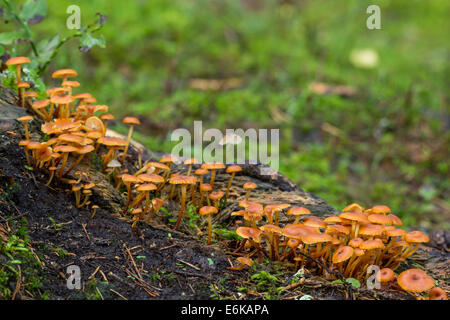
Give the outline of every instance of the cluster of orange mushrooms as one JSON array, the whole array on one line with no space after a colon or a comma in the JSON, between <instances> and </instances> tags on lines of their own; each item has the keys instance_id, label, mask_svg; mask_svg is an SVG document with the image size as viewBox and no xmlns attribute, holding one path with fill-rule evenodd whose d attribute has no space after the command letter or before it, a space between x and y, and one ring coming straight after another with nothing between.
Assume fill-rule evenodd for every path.
<instances>
[{"instance_id":1,"label":"cluster of orange mushrooms","mask_svg":"<svg viewBox=\"0 0 450 320\"><path fill-rule=\"evenodd\" d=\"M367 209L355 203L345 207L339 215L322 219L312 215L309 209L285 204L263 205L250 201L242 201L238 204L245 209L231 214L242 217L245 225L237 228L236 232L243 240L235 253L244 253L238 259L239 265L230 269L241 270L246 266L252 266L251 256L255 255L275 261L292 263L295 271L303 267L317 267L320 275L327 279L335 279L337 271L346 278L354 278L361 281L368 278L371 273L367 270L372 264L381 268L376 277L382 283L387 283L395 279L395 271L403 261L415 253L421 243L429 242L429 237L419 231L406 232L398 227L402 225L401 219L392 213L389 207L380 205ZM406 291L419 292L427 291L434 287L435 281L422 270L410 269L400 274L397 278L398 285ZM446 294L441 288L435 288L429 293L430 299L437 299L437 291L441 292L440 298ZM293 222L281 226L279 222L282 213Z\"/></svg>"},{"instance_id":2,"label":"cluster of orange mushrooms","mask_svg":"<svg viewBox=\"0 0 450 320\"><path fill-rule=\"evenodd\" d=\"M30 105L37 117L42 119L41 131L45 134L46 141L33 141L27 124L35 117L27 116L16 119L24 123L25 139L18 143L24 148L28 166L34 170L42 170L48 172L47 186L56 181L71 185L69 192L74 194L76 207L90 206L93 184L85 172L75 169L88 154L101 154L103 172L109 174L117 190L126 189L126 204L122 214L131 217L133 228L140 221L150 222L155 213L159 212L164 202L163 197L170 201L178 197L180 206L174 229L179 227L187 204L194 206L199 214L208 220L208 245L212 236L212 216L220 210L222 201L227 202L235 174L243 170L239 165L226 166L218 162L200 164L197 159L189 159L182 162L188 170L182 174L172 171L174 163L181 163L177 157L170 155L164 156L157 162L138 163L137 171L133 173L123 168L134 127L140 123L136 117L125 117L122 122L130 126L127 139L107 136L107 123L114 118L106 105L98 105L96 100L90 93L73 93L73 89L79 87L81 83L70 79L77 76L77 71L70 69L57 70L52 74L53 78L61 79L61 86L48 89L44 100L35 92L25 90L30 88L29 84L21 81L21 66L31 61L25 57L13 57L5 63L9 66L16 66L16 83L21 106ZM336 275L330 274L326 270L337 270L346 277L351 277L361 280L367 277L366 271L369 265L376 265L382 268L377 276L380 282L389 282L395 278L394 272L402 262L415 253L421 243L428 242L428 237L419 231L407 232L397 227L402 225L401 220L390 212L388 206L375 206L367 210L357 204L348 205L340 215L323 219L313 216L307 208L281 204L263 206L249 199L251 190L258 187L254 182L247 182L242 186L246 191L245 199L238 203L244 209L230 214L242 218L236 232L243 240L235 253L242 255L237 259L239 265L229 269L240 270L253 264L251 257L255 254L261 258L265 256L274 261L291 262L295 269L312 265L306 254L330 268L318 268L325 278L331 279ZM416 292L429 291L430 299L446 299L445 291L434 286L434 280L421 270L410 269L397 276L398 285L405 290ZM213 190L217 170L223 170L230 175L226 191ZM280 215L285 215L294 222L281 226ZM95 216L98 206L93 203L91 219ZM73 171L77 179L63 178ZM206 183L203 177L210 174L210 180Z\"/></svg>"}]
</instances>

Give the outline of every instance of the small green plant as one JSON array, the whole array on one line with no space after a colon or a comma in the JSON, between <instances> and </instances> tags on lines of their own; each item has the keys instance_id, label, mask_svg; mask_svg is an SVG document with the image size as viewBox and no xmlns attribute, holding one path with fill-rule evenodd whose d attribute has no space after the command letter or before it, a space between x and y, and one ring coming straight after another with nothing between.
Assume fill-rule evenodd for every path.
<instances>
[{"instance_id":1,"label":"small green plant","mask_svg":"<svg viewBox=\"0 0 450 320\"><path fill-rule=\"evenodd\" d=\"M25 79L23 80L33 82L36 88L41 92L45 91L45 86L40 77L56 56L63 45L72 39L79 38L79 47L81 52L86 52L95 46L105 48L105 41L102 35L97 36L95 35L102 27L106 21L106 17L98 12L96 21L86 26L80 26L80 29L63 38L58 34L46 39L36 40L30 26L40 23L47 15L48 8L46 0L26 0L20 6L9 0L0 0L0 7L2 14L0 16L5 24L10 23L14 26L13 30L0 33L0 56L16 56L20 54L28 56L31 61L24 69ZM13 72L2 72L0 76L4 85L8 86L12 86L15 80L15 76Z\"/></svg>"}]
</instances>

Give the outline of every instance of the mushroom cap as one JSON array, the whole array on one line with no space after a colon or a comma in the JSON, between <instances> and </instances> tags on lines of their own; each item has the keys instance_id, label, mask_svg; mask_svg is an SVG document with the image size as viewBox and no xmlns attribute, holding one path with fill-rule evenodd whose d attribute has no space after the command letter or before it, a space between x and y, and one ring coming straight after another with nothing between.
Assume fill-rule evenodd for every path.
<instances>
[{"instance_id":1,"label":"mushroom cap","mask_svg":"<svg viewBox=\"0 0 450 320\"><path fill-rule=\"evenodd\" d=\"M149 168L153 167L159 169L166 171L168 171L171 169L168 166L162 163L158 162L150 162L146 164L146 167Z\"/></svg>"},{"instance_id":2,"label":"mushroom cap","mask_svg":"<svg viewBox=\"0 0 450 320\"><path fill-rule=\"evenodd\" d=\"M431 289L428 294L429 296L429 300L448 300L446 292L441 288L439 287L435 287Z\"/></svg>"},{"instance_id":3,"label":"mushroom cap","mask_svg":"<svg viewBox=\"0 0 450 320\"><path fill-rule=\"evenodd\" d=\"M341 225L335 224L337 225L328 225L326 229L328 231L326 232L337 233L341 233L347 235L349 235L351 231L352 230L348 227Z\"/></svg>"},{"instance_id":4,"label":"mushroom cap","mask_svg":"<svg viewBox=\"0 0 450 320\"><path fill-rule=\"evenodd\" d=\"M354 254L359 257L364 255L365 254L365 250L358 248L354 248Z\"/></svg>"},{"instance_id":5,"label":"mushroom cap","mask_svg":"<svg viewBox=\"0 0 450 320\"><path fill-rule=\"evenodd\" d=\"M217 162L208 162L210 163L205 163L201 165L201 168L209 170L214 170L225 169L225 165L223 163Z\"/></svg>"},{"instance_id":6,"label":"mushroom cap","mask_svg":"<svg viewBox=\"0 0 450 320\"><path fill-rule=\"evenodd\" d=\"M417 292L421 292L426 291L432 288L436 284L433 278L429 276L423 271L419 269L408 269L400 274L397 279L397 281L401 288L406 291Z\"/></svg>"},{"instance_id":7,"label":"mushroom cap","mask_svg":"<svg viewBox=\"0 0 450 320\"><path fill-rule=\"evenodd\" d=\"M96 140L104 136L102 132L98 131L91 131L89 132L88 132L86 136L91 139L95 139Z\"/></svg>"},{"instance_id":8,"label":"mushroom cap","mask_svg":"<svg viewBox=\"0 0 450 320\"><path fill-rule=\"evenodd\" d=\"M419 231L411 231L405 235L405 240L410 243L420 243L429 242L429 240L430 240L428 236Z\"/></svg>"},{"instance_id":9,"label":"mushroom cap","mask_svg":"<svg viewBox=\"0 0 450 320\"><path fill-rule=\"evenodd\" d=\"M340 214L339 217L345 219L358 222L359 223L369 223L369 221L366 215L360 212L344 212Z\"/></svg>"},{"instance_id":10,"label":"mushroom cap","mask_svg":"<svg viewBox=\"0 0 450 320\"><path fill-rule=\"evenodd\" d=\"M280 203L282 204L274 204L266 205L264 209L265 212L268 213L272 212L281 211L291 206L289 205L291 204L284 203Z\"/></svg>"},{"instance_id":11,"label":"mushroom cap","mask_svg":"<svg viewBox=\"0 0 450 320\"><path fill-rule=\"evenodd\" d=\"M345 207L342 211L345 212L351 211L354 212L363 212L364 210L364 208L363 207L356 203L353 203Z\"/></svg>"},{"instance_id":12,"label":"mushroom cap","mask_svg":"<svg viewBox=\"0 0 450 320\"><path fill-rule=\"evenodd\" d=\"M79 94L75 94L72 96L76 99L83 100L87 98L92 98L92 95L89 93L77 93Z\"/></svg>"},{"instance_id":13,"label":"mushroom cap","mask_svg":"<svg viewBox=\"0 0 450 320\"><path fill-rule=\"evenodd\" d=\"M192 176L180 175L175 175L177 176L172 176L169 181L169 183L174 184L193 184L197 182L197 180L196 178Z\"/></svg>"},{"instance_id":14,"label":"mushroom cap","mask_svg":"<svg viewBox=\"0 0 450 320\"><path fill-rule=\"evenodd\" d=\"M42 146L41 148L37 149L36 154L36 156L40 161L45 162L49 161L51 158L52 152L52 148L41 144Z\"/></svg>"},{"instance_id":15,"label":"mushroom cap","mask_svg":"<svg viewBox=\"0 0 450 320\"><path fill-rule=\"evenodd\" d=\"M179 158L173 155L169 154L170 155L165 155L161 157L160 162L165 163L169 163L178 162L179 160Z\"/></svg>"},{"instance_id":16,"label":"mushroom cap","mask_svg":"<svg viewBox=\"0 0 450 320\"><path fill-rule=\"evenodd\" d=\"M244 189L253 189L257 188L257 184L252 182L246 182L243 186Z\"/></svg>"},{"instance_id":17,"label":"mushroom cap","mask_svg":"<svg viewBox=\"0 0 450 320\"><path fill-rule=\"evenodd\" d=\"M238 210L240 211L235 211L231 213L231 216L244 216L245 212L245 210Z\"/></svg>"},{"instance_id":18,"label":"mushroom cap","mask_svg":"<svg viewBox=\"0 0 450 320\"><path fill-rule=\"evenodd\" d=\"M142 181L139 178L133 175L127 174L122 174L121 177L122 181L126 184L127 183L139 183Z\"/></svg>"},{"instance_id":19,"label":"mushroom cap","mask_svg":"<svg viewBox=\"0 0 450 320\"><path fill-rule=\"evenodd\" d=\"M245 221L252 221L257 222L262 220L262 218L261 214L257 213L258 212L253 212L245 211L243 216Z\"/></svg>"},{"instance_id":20,"label":"mushroom cap","mask_svg":"<svg viewBox=\"0 0 450 320\"><path fill-rule=\"evenodd\" d=\"M140 120L138 118L134 117L125 117L122 121L123 123L133 125L138 125L140 124Z\"/></svg>"},{"instance_id":21,"label":"mushroom cap","mask_svg":"<svg viewBox=\"0 0 450 320\"><path fill-rule=\"evenodd\" d=\"M113 114L102 114L98 117L102 120L113 120L115 118Z\"/></svg>"},{"instance_id":22,"label":"mushroom cap","mask_svg":"<svg viewBox=\"0 0 450 320\"><path fill-rule=\"evenodd\" d=\"M205 169L199 168L197 169L196 169L194 173L195 175L199 175L201 176L207 174L208 174L209 171Z\"/></svg>"},{"instance_id":23,"label":"mushroom cap","mask_svg":"<svg viewBox=\"0 0 450 320\"><path fill-rule=\"evenodd\" d=\"M95 183L91 182L89 183L84 185L83 188L87 190L92 189L95 185Z\"/></svg>"},{"instance_id":24,"label":"mushroom cap","mask_svg":"<svg viewBox=\"0 0 450 320\"><path fill-rule=\"evenodd\" d=\"M137 209L133 209L131 213L134 215L136 215L142 213L142 208L135 208Z\"/></svg>"},{"instance_id":25,"label":"mushroom cap","mask_svg":"<svg viewBox=\"0 0 450 320\"><path fill-rule=\"evenodd\" d=\"M238 165L232 165L226 168L226 173L233 173L242 171L242 168Z\"/></svg>"},{"instance_id":26,"label":"mushroom cap","mask_svg":"<svg viewBox=\"0 0 450 320\"><path fill-rule=\"evenodd\" d=\"M85 122L85 127L86 127L91 131L97 131L102 133L102 135L105 135L106 131L106 129L101 119L95 116L90 116L92 117L87 118Z\"/></svg>"},{"instance_id":27,"label":"mushroom cap","mask_svg":"<svg viewBox=\"0 0 450 320\"><path fill-rule=\"evenodd\" d=\"M382 214L391 213L391 209L387 206L383 205L377 205L375 206L374 206L370 209L372 214Z\"/></svg>"},{"instance_id":28,"label":"mushroom cap","mask_svg":"<svg viewBox=\"0 0 450 320\"><path fill-rule=\"evenodd\" d=\"M383 283L389 282L395 279L395 275L392 269L388 268L383 268L377 273L376 278L377 280Z\"/></svg>"},{"instance_id":29,"label":"mushroom cap","mask_svg":"<svg viewBox=\"0 0 450 320\"><path fill-rule=\"evenodd\" d=\"M8 66L13 65L17 65L26 63L30 63L30 59L26 57L21 56L19 57L13 57L7 60L5 64Z\"/></svg>"},{"instance_id":30,"label":"mushroom cap","mask_svg":"<svg viewBox=\"0 0 450 320\"><path fill-rule=\"evenodd\" d=\"M391 225L392 224L392 220L390 217L383 214L369 214L367 218L371 223L387 225Z\"/></svg>"},{"instance_id":31,"label":"mushroom cap","mask_svg":"<svg viewBox=\"0 0 450 320\"><path fill-rule=\"evenodd\" d=\"M240 262L242 264L244 264L250 267L254 264L253 263L251 259L247 257L238 257L236 260Z\"/></svg>"},{"instance_id":32,"label":"mushroom cap","mask_svg":"<svg viewBox=\"0 0 450 320\"><path fill-rule=\"evenodd\" d=\"M61 69L54 72L53 71L52 78L63 78L76 77L78 74L75 70L71 69Z\"/></svg>"},{"instance_id":33,"label":"mushroom cap","mask_svg":"<svg viewBox=\"0 0 450 320\"><path fill-rule=\"evenodd\" d=\"M401 226L403 224L401 219L397 216L393 214L389 214L388 217L390 217L392 221L392 224L395 225Z\"/></svg>"},{"instance_id":34,"label":"mushroom cap","mask_svg":"<svg viewBox=\"0 0 450 320\"><path fill-rule=\"evenodd\" d=\"M394 229L386 231L385 232L386 236L391 237L404 236L406 235L406 231L402 229L396 228L394 228Z\"/></svg>"},{"instance_id":35,"label":"mushroom cap","mask_svg":"<svg viewBox=\"0 0 450 320\"><path fill-rule=\"evenodd\" d=\"M62 134L56 139L61 142L73 143L81 145L83 144L85 140L84 138L74 134L70 134L66 133L68 134Z\"/></svg>"},{"instance_id":36,"label":"mushroom cap","mask_svg":"<svg viewBox=\"0 0 450 320\"><path fill-rule=\"evenodd\" d=\"M236 233L243 238L250 239L258 243L260 242L260 237L262 233L262 231L261 230L249 227L240 227L236 229Z\"/></svg>"},{"instance_id":37,"label":"mushroom cap","mask_svg":"<svg viewBox=\"0 0 450 320\"><path fill-rule=\"evenodd\" d=\"M295 207L291 207L286 213L288 215L296 215L294 216L306 215L311 214L310 210L306 208L302 207L294 206Z\"/></svg>"},{"instance_id":38,"label":"mushroom cap","mask_svg":"<svg viewBox=\"0 0 450 320\"><path fill-rule=\"evenodd\" d=\"M375 239L371 240L367 240L361 243L359 247L360 249L367 250L378 249L382 249L385 247L381 239Z\"/></svg>"},{"instance_id":39,"label":"mushroom cap","mask_svg":"<svg viewBox=\"0 0 450 320\"><path fill-rule=\"evenodd\" d=\"M45 123L41 127L41 131L44 133L49 134L60 133L67 130L72 129L78 128L82 125L79 121L75 122L71 119L58 119L54 121Z\"/></svg>"},{"instance_id":40,"label":"mushroom cap","mask_svg":"<svg viewBox=\"0 0 450 320\"><path fill-rule=\"evenodd\" d=\"M42 146L40 142L32 141L30 141L27 146L28 149L32 150L36 150L41 148L41 146Z\"/></svg>"},{"instance_id":41,"label":"mushroom cap","mask_svg":"<svg viewBox=\"0 0 450 320\"><path fill-rule=\"evenodd\" d=\"M342 223L343 221L343 219L337 216L332 216L325 218L323 221L327 223Z\"/></svg>"},{"instance_id":42,"label":"mushroom cap","mask_svg":"<svg viewBox=\"0 0 450 320\"><path fill-rule=\"evenodd\" d=\"M49 105L50 101L49 99L45 99L43 100L35 101L32 103L32 107L36 109L40 109L45 107Z\"/></svg>"},{"instance_id":43,"label":"mushroom cap","mask_svg":"<svg viewBox=\"0 0 450 320\"><path fill-rule=\"evenodd\" d=\"M27 82L21 82L17 84L18 89L19 88L23 88L26 89L30 88L30 84Z\"/></svg>"},{"instance_id":44,"label":"mushroom cap","mask_svg":"<svg viewBox=\"0 0 450 320\"><path fill-rule=\"evenodd\" d=\"M39 96L39 94L33 91L27 91L29 92L24 92L23 95L25 98L38 98Z\"/></svg>"},{"instance_id":45,"label":"mushroom cap","mask_svg":"<svg viewBox=\"0 0 450 320\"><path fill-rule=\"evenodd\" d=\"M164 182L164 178L156 174L141 174L137 176L137 177L144 182L159 183L160 183Z\"/></svg>"},{"instance_id":46,"label":"mushroom cap","mask_svg":"<svg viewBox=\"0 0 450 320\"><path fill-rule=\"evenodd\" d=\"M68 104L73 102L74 100L74 98L70 95L52 95L50 99L52 103L57 104Z\"/></svg>"},{"instance_id":47,"label":"mushroom cap","mask_svg":"<svg viewBox=\"0 0 450 320\"><path fill-rule=\"evenodd\" d=\"M191 159L188 159L184 161L184 165L190 165L195 164L199 162L198 160L194 158L189 158Z\"/></svg>"},{"instance_id":48,"label":"mushroom cap","mask_svg":"<svg viewBox=\"0 0 450 320\"><path fill-rule=\"evenodd\" d=\"M59 145L54 147L53 151L58 152L64 153L68 153L77 151L78 148L74 146L68 145Z\"/></svg>"},{"instance_id":49,"label":"mushroom cap","mask_svg":"<svg viewBox=\"0 0 450 320\"><path fill-rule=\"evenodd\" d=\"M358 232L358 233L362 235L373 236L381 235L384 230L383 226L379 225L370 224L366 224L362 226L361 226Z\"/></svg>"},{"instance_id":50,"label":"mushroom cap","mask_svg":"<svg viewBox=\"0 0 450 320\"><path fill-rule=\"evenodd\" d=\"M81 84L77 81L73 81L67 80L65 81L63 81L62 84L63 87L79 87L80 85Z\"/></svg>"},{"instance_id":51,"label":"mushroom cap","mask_svg":"<svg viewBox=\"0 0 450 320\"><path fill-rule=\"evenodd\" d=\"M91 145L84 145L79 147L78 147L76 151L75 152L79 154L86 154L92 152L95 148Z\"/></svg>"},{"instance_id":52,"label":"mushroom cap","mask_svg":"<svg viewBox=\"0 0 450 320\"><path fill-rule=\"evenodd\" d=\"M223 192L219 190L220 191L215 191L210 193L209 196L210 199L213 200L218 200L220 199L225 195L224 192Z\"/></svg>"},{"instance_id":53,"label":"mushroom cap","mask_svg":"<svg viewBox=\"0 0 450 320\"><path fill-rule=\"evenodd\" d=\"M153 191L157 189L156 185L155 185L152 183L145 183L147 184L142 184L138 186L137 190L141 192L149 191Z\"/></svg>"},{"instance_id":54,"label":"mushroom cap","mask_svg":"<svg viewBox=\"0 0 450 320\"><path fill-rule=\"evenodd\" d=\"M301 238L304 243L307 244L313 244L327 242L332 241L332 237L330 235L321 233L308 233Z\"/></svg>"},{"instance_id":55,"label":"mushroom cap","mask_svg":"<svg viewBox=\"0 0 450 320\"><path fill-rule=\"evenodd\" d=\"M351 258L353 254L354 250L352 247L348 246L342 246L335 251L332 257L332 262L335 263L340 263L345 261Z\"/></svg>"},{"instance_id":56,"label":"mushroom cap","mask_svg":"<svg viewBox=\"0 0 450 320\"><path fill-rule=\"evenodd\" d=\"M119 138L109 137L103 137L99 139L98 138L97 142L106 146L111 147L124 147L127 145L127 141Z\"/></svg>"},{"instance_id":57,"label":"mushroom cap","mask_svg":"<svg viewBox=\"0 0 450 320\"><path fill-rule=\"evenodd\" d=\"M28 146L28 144L32 141L28 140L22 140L20 141L19 142L19 146Z\"/></svg>"},{"instance_id":58,"label":"mushroom cap","mask_svg":"<svg viewBox=\"0 0 450 320\"><path fill-rule=\"evenodd\" d=\"M251 203L246 207L246 211L253 213L262 215L264 213L263 206L261 204L257 203Z\"/></svg>"},{"instance_id":59,"label":"mushroom cap","mask_svg":"<svg viewBox=\"0 0 450 320\"><path fill-rule=\"evenodd\" d=\"M34 119L33 117L28 115L29 116L25 116L17 118L16 120L23 122L27 122L32 120Z\"/></svg>"},{"instance_id":60,"label":"mushroom cap","mask_svg":"<svg viewBox=\"0 0 450 320\"><path fill-rule=\"evenodd\" d=\"M212 190L212 186L209 184L200 184L200 191L205 192L213 191Z\"/></svg>"},{"instance_id":61,"label":"mushroom cap","mask_svg":"<svg viewBox=\"0 0 450 320\"><path fill-rule=\"evenodd\" d=\"M264 225L259 227L259 229L266 233L276 233L280 234L282 233L282 229L279 227L275 225L271 224L266 224Z\"/></svg>"},{"instance_id":62,"label":"mushroom cap","mask_svg":"<svg viewBox=\"0 0 450 320\"><path fill-rule=\"evenodd\" d=\"M359 248L359 246L365 241L361 238L358 237L356 238L351 239L348 243L348 245L354 248Z\"/></svg>"},{"instance_id":63,"label":"mushroom cap","mask_svg":"<svg viewBox=\"0 0 450 320\"><path fill-rule=\"evenodd\" d=\"M308 226L316 228L326 228L328 224L321 219L315 216L307 216L309 217L305 217L303 223L306 226Z\"/></svg>"},{"instance_id":64,"label":"mushroom cap","mask_svg":"<svg viewBox=\"0 0 450 320\"><path fill-rule=\"evenodd\" d=\"M53 88L50 88L46 90L46 92L47 96L51 97L52 95L56 95L61 94L65 92L65 89L62 87L57 87Z\"/></svg>"},{"instance_id":65,"label":"mushroom cap","mask_svg":"<svg viewBox=\"0 0 450 320\"><path fill-rule=\"evenodd\" d=\"M306 235L310 233L317 233L316 229L311 227L306 226L302 224L293 224L283 227L282 229L282 234L287 237L290 238L300 239L301 241L301 237Z\"/></svg>"},{"instance_id":66,"label":"mushroom cap","mask_svg":"<svg viewBox=\"0 0 450 320\"><path fill-rule=\"evenodd\" d=\"M216 208L213 206L204 206L200 208L199 213L201 215L205 215L214 214L218 212L217 208Z\"/></svg>"}]
</instances>

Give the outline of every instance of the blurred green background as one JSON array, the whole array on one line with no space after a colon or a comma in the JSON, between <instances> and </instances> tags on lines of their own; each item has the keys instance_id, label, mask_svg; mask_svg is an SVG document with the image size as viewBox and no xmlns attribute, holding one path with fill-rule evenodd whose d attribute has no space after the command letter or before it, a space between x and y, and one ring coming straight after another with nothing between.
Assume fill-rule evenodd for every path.
<instances>
[{"instance_id":1,"label":"blurred green background","mask_svg":"<svg viewBox=\"0 0 450 320\"><path fill-rule=\"evenodd\" d=\"M134 137L152 150L170 152L172 145L169 138L171 130L182 127L192 128L194 120L203 120L203 128L280 128L280 171L304 189L321 197L337 208L356 201L366 207L385 203L409 225L450 229L449 92L450 67L449 32L450 0L393 0L389 1L283 0L88 0L48 0L48 16L32 28L36 40L48 38L57 33L63 36L72 33L66 28L67 6L74 4L80 5L82 25L90 23L98 11L107 16L107 21L100 32L106 41L106 48L95 47L87 53L80 53L78 41L69 41L61 50L44 75L46 83L51 83L50 74L56 69L71 67L79 71L82 87L76 92L90 92L119 119L126 115L138 115L142 123ZM366 9L371 3L381 7L381 30L368 30ZM127 129L117 121L114 128L123 134Z\"/></svg>"}]
</instances>

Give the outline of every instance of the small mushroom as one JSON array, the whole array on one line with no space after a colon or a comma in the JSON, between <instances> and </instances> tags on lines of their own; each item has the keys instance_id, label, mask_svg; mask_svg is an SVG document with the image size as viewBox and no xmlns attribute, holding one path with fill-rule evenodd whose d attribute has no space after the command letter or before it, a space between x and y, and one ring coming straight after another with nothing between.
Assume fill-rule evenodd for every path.
<instances>
[{"instance_id":1,"label":"small mushroom","mask_svg":"<svg viewBox=\"0 0 450 320\"><path fill-rule=\"evenodd\" d=\"M200 207L199 214L201 215L205 215L207 216L208 226L208 239L207 244L209 245L211 241L212 229L212 214L216 214L218 211L216 207L209 206L205 206L201 208Z\"/></svg>"},{"instance_id":2,"label":"small mushroom","mask_svg":"<svg viewBox=\"0 0 450 320\"><path fill-rule=\"evenodd\" d=\"M15 57L8 59L5 64L8 66L16 65L16 82L18 85L21 81L21 68L23 64L30 63L30 59L26 57ZM18 93L19 99L23 100L22 99L19 88L18 89Z\"/></svg>"},{"instance_id":3,"label":"small mushroom","mask_svg":"<svg viewBox=\"0 0 450 320\"><path fill-rule=\"evenodd\" d=\"M253 263L251 259L246 257L239 257L236 259L239 263L239 266L235 267L231 267L227 268L230 270L237 271L243 270L245 266L247 266L252 267Z\"/></svg>"},{"instance_id":4,"label":"small mushroom","mask_svg":"<svg viewBox=\"0 0 450 320\"><path fill-rule=\"evenodd\" d=\"M222 163L216 162L212 162L210 163L206 163L202 164L201 168L208 170L211 170L211 176L210 183L211 187L214 187L214 183L215 179L216 170L225 169L225 165Z\"/></svg>"},{"instance_id":5,"label":"small mushroom","mask_svg":"<svg viewBox=\"0 0 450 320\"><path fill-rule=\"evenodd\" d=\"M242 168L238 165L232 165L226 168L226 173L230 173L231 174L230 179L228 183L226 192L225 196L225 200L227 200L232 183L233 180L236 173L242 171Z\"/></svg>"},{"instance_id":6,"label":"small mushroom","mask_svg":"<svg viewBox=\"0 0 450 320\"><path fill-rule=\"evenodd\" d=\"M187 186L196 182L196 178L192 176L177 175L170 178L169 183L176 185L180 185L181 187L181 198L180 209L179 213L174 229L175 230L177 229L181 221L185 207L186 199L186 190Z\"/></svg>"},{"instance_id":7,"label":"small mushroom","mask_svg":"<svg viewBox=\"0 0 450 320\"><path fill-rule=\"evenodd\" d=\"M123 155L121 161L122 165L124 163L129 145L131 140L131 138L133 131L135 125L139 125L140 123L139 119L134 117L126 117L121 121L124 123L130 125L127 138L127 142L123 152Z\"/></svg>"},{"instance_id":8,"label":"small mushroom","mask_svg":"<svg viewBox=\"0 0 450 320\"><path fill-rule=\"evenodd\" d=\"M246 191L247 190L245 198L246 201L249 201L249 197L251 190L252 190L257 188L257 184L252 182L248 182L243 185L243 187Z\"/></svg>"},{"instance_id":9,"label":"small mushroom","mask_svg":"<svg viewBox=\"0 0 450 320\"><path fill-rule=\"evenodd\" d=\"M409 269L404 271L397 277L397 281L399 285L403 290L417 293L427 291L434 287L435 283L434 279L426 274L423 270L417 269Z\"/></svg>"}]
</instances>

